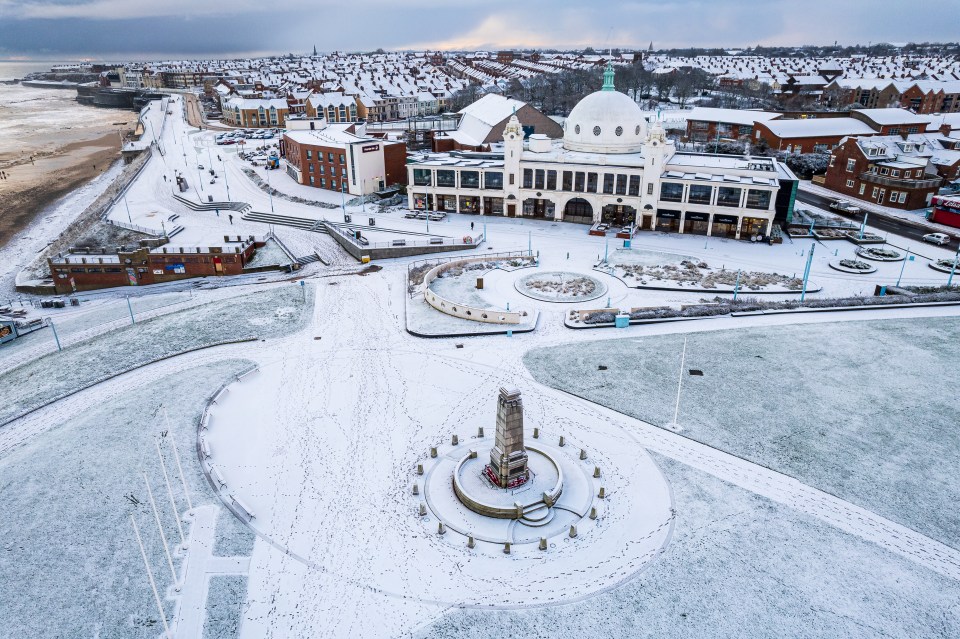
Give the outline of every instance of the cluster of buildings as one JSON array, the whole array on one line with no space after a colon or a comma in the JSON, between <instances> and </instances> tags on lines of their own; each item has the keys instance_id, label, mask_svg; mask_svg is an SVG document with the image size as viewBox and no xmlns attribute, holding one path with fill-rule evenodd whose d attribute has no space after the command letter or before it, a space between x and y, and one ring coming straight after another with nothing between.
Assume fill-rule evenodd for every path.
<instances>
[{"instance_id":1,"label":"cluster of buildings","mask_svg":"<svg viewBox=\"0 0 960 639\"><path fill-rule=\"evenodd\" d=\"M658 121L648 122L637 103L614 87L614 71L611 64L604 74L604 87L580 100L555 136L533 132L543 114L506 105L511 110L499 135L503 142L485 144L487 151L454 150L421 154L407 164L408 206L413 209L525 217L612 227L631 235L637 229L741 238L768 237L774 232L774 218L788 218L797 181L791 172L774 158L678 152ZM503 114L493 102L506 98L486 96L483 112Z\"/></svg>"},{"instance_id":2,"label":"cluster of buildings","mask_svg":"<svg viewBox=\"0 0 960 639\"><path fill-rule=\"evenodd\" d=\"M786 113L697 107L688 113L686 136L691 141L737 141L768 148L769 152L830 154L830 158L824 181L825 186L845 196L869 201L889 207L911 210L927 207L941 187L960 179L960 113L920 115L901 108L864 108L843 112L820 112Z\"/></svg>"}]
</instances>

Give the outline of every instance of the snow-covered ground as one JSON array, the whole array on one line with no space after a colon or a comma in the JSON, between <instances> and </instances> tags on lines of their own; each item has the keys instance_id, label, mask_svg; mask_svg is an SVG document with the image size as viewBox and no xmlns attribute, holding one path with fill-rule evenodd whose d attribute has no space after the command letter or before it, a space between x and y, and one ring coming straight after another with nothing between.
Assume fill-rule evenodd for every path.
<instances>
[{"instance_id":1,"label":"snow-covered ground","mask_svg":"<svg viewBox=\"0 0 960 639\"><path fill-rule=\"evenodd\" d=\"M944 307L721 318L602 331L571 331L561 321L576 304L532 300L515 290L516 279L537 272L582 272L603 281L614 308L696 303L704 293L636 290L592 267L621 244L587 235L582 225L452 214L429 230L451 236L484 231L488 239L477 253L533 249L539 268L486 273L483 299L540 314L535 332L423 341L405 331L415 301L419 325L444 328L445 317L408 295L406 259L379 262L382 270L355 274L355 264L324 235L278 226L279 237L299 256L319 250L331 266L315 262L296 275L307 287L269 275L185 283L136 291L135 310L145 321L123 328L126 289L99 292L77 307L51 312L64 327L65 351L51 355L47 330L0 350L0 366L20 365L2 379L9 411L189 344L250 332L264 340L195 351L132 370L41 408L0 428L0 537L0 636L158 636L162 630L126 515L135 512L175 636L486 637L496 630L517 636L864 637L948 637L960 635L960 549L953 473L960 445L953 433L959 309ZM458 434L466 451L479 425L492 433L495 393L502 384L523 389L527 429L535 427L589 453L582 468L600 467L605 496L597 520L585 520L576 538L558 536L547 551L519 547L508 555L481 542L472 551L454 531L440 537L431 515L421 519L412 490L417 462ZM196 200L232 198L270 212L270 198L243 173L234 153L183 125L177 97L159 133L166 155L154 157L127 195L133 223L159 229L173 214L185 229L176 241L206 245L225 233L264 236L265 224L190 210L171 195L173 169L185 172ZM643 232L632 240L636 249L689 256L726 268L801 274L814 242L796 241L770 246L721 239ZM167 426L159 406L166 406L194 501L185 562L181 550L172 558L184 584L180 593L166 591L172 580L136 471L143 467L151 478L168 539L179 540L151 439ZM811 276L829 297L868 292L901 276L905 284L943 284L947 277L918 261L883 265L865 277L838 273L827 262L854 255L854 244L816 244ZM0 253L3 283L68 215L36 223ZM197 458L197 421L207 397L226 381L229 389L212 407L204 467L214 466L228 485L212 491ZM682 335L689 335L686 367L704 370L704 377L685 376L678 433L657 426L671 420ZM377 213L377 227L426 233L426 224L393 211ZM273 198L275 212L315 219L332 210ZM212 162L221 178L197 182L197 165ZM256 514L250 522L227 510L236 498ZM585 400L540 383L573 384ZM948 250L924 246L924 257L949 258ZM233 382L252 362L260 371ZM126 222L123 202L110 215ZM178 511L187 508L174 485Z\"/></svg>"}]
</instances>

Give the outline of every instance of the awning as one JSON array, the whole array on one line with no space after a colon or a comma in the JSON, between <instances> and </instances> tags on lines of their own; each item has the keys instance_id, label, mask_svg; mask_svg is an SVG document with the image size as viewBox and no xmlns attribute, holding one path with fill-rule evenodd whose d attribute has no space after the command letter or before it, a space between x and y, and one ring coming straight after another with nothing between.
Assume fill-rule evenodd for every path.
<instances>
[{"instance_id":1,"label":"awning","mask_svg":"<svg viewBox=\"0 0 960 639\"><path fill-rule=\"evenodd\" d=\"M738 224L738 219L736 216L722 215L716 214L713 219L714 223L729 224Z\"/></svg>"},{"instance_id":2,"label":"awning","mask_svg":"<svg viewBox=\"0 0 960 639\"><path fill-rule=\"evenodd\" d=\"M666 210L658 210L657 214L658 218L663 219L679 219L681 214L680 211Z\"/></svg>"},{"instance_id":3,"label":"awning","mask_svg":"<svg viewBox=\"0 0 960 639\"><path fill-rule=\"evenodd\" d=\"M685 217L686 220L691 221L709 221L709 214L701 212L688 212Z\"/></svg>"}]
</instances>

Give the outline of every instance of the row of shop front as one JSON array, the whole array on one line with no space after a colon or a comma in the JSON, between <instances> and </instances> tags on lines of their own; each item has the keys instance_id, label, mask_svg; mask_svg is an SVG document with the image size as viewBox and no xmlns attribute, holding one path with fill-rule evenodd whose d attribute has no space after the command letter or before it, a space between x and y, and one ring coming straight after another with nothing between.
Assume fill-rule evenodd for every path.
<instances>
[{"instance_id":1,"label":"row of shop front","mask_svg":"<svg viewBox=\"0 0 960 639\"><path fill-rule=\"evenodd\" d=\"M499 197L464 195L435 195L431 193L414 193L412 197L413 207L418 210L431 210L469 214L525 217L585 224L600 222L616 225L628 225L637 224L639 229L676 233L733 238L745 238L770 235L772 221L761 217L659 208L638 216L636 208L628 205L606 204L598 211L584 198L573 198L567 201L561 211L552 200L541 198L528 198L522 201Z\"/></svg>"}]
</instances>

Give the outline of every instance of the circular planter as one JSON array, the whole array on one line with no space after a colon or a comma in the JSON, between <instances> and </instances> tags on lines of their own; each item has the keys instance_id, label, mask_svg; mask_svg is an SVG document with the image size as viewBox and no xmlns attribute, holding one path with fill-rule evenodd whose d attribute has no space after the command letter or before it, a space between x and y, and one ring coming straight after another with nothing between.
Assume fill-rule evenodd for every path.
<instances>
[{"instance_id":1,"label":"circular planter","mask_svg":"<svg viewBox=\"0 0 960 639\"><path fill-rule=\"evenodd\" d=\"M608 289L607 285L598 279L586 274L570 272L548 272L544 273L531 273L515 281L514 286L517 291L523 295L541 301L566 303L587 301L601 297L606 294ZM540 290L531 285L535 282L543 282L558 290ZM572 290L565 292L564 287L570 288L576 282L579 286L574 285Z\"/></svg>"},{"instance_id":2,"label":"circular planter","mask_svg":"<svg viewBox=\"0 0 960 639\"><path fill-rule=\"evenodd\" d=\"M876 271L877 267L862 261L856 260L845 260L835 260L829 262L829 266L834 269L842 272L854 274L868 274Z\"/></svg>"},{"instance_id":3,"label":"circular planter","mask_svg":"<svg viewBox=\"0 0 960 639\"><path fill-rule=\"evenodd\" d=\"M864 247L856 250L856 255L865 259L882 262L895 262L905 260L904 254L890 249L879 249ZM885 255L882 253L888 253L891 255Z\"/></svg>"},{"instance_id":4,"label":"circular planter","mask_svg":"<svg viewBox=\"0 0 960 639\"><path fill-rule=\"evenodd\" d=\"M952 272L954 268L954 259L940 259L928 263L928 266L933 269L941 272L948 273ZM960 263L957 263L956 272L960 274Z\"/></svg>"}]
</instances>

